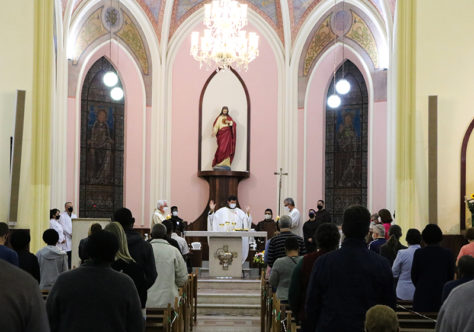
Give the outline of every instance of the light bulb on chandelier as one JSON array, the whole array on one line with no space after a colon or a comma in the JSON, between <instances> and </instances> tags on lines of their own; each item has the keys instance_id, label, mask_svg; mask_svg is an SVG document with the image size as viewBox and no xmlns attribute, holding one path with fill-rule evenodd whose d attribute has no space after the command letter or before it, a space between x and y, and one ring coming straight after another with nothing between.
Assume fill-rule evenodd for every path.
<instances>
[{"instance_id":1,"label":"light bulb on chandelier","mask_svg":"<svg viewBox=\"0 0 474 332\"><path fill-rule=\"evenodd\" d=\"M124 95L123 89L120 87L115 87L110 91L110 95L113 100L117 101L122 99Z\"/></svg>"},{"instance_id":2,"label":"light bulb on chandelier","mask_svg":"<svg viewBox=\"0 0 474 332\"><path fill-rule=\"evenodd\" d=\"M112 71L109 71L105 73L103 77L103 82L107 87L111 87L115 86L118 82L118 77L116 73Z\"/></svg>"},{"instance_id":3,"label":"light bulb on chandelier","mask_svg":"<svg viewBox=\"0 0 474 332\"><path fill-rule=\"evenodd\" d=\"M342 78L337 82L335 87L337 92L342 95L344 95L348 93L350 91L351 87L349 81L344 78Z\"/></svg>"},{"instance_id":4,"label":"light bulb on chandelier","mask_svg":"<svg viewBox=\"0 0 474 332\"><path fill-rule=\"evenodd\" d=\"M193 32L191 36L191 41L190 54L202 65L204 63L208 68L227 69L232 66L248 70L248 64L254 60L259 54L258 46L259 38L257 34L253 32L248 33L241 29L248 24L247 15L247 4L241 4L234 0L215 0L208 4L204 5L204 18L203 22L206 27L202 36L200 37L199 32Z\"/></svg>"},{"instance_id":5,"label":"light bulb on chandelier","mask_svg":"<svg viewBox=\"0 0 474 332\"><path fill-rule=\"evenodd\" d=\"M327 100L327 105L331 108L338 108L341 104L341 99L337 94L333 94L329 96Z\"/></svg>"}]
</instances>

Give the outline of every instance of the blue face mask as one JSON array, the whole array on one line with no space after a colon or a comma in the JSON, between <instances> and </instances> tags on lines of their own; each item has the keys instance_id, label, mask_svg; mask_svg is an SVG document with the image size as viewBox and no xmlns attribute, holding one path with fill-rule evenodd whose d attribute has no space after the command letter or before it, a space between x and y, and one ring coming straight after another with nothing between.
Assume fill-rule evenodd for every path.
<instances>
[{"instance_id":1,"label":"blue face mask","mask_svg":"<svg viewBox=\"0 0 474 332\"><path fill-rule=\"evenodd\" d=\"M229 208L234 209L236 208L236 203L230 203L229 206Z\"/></svg>"},{"instance_id":2,"label":"blue face mask","mask_svg":"<svg viewBox=\"0 0 474 332\"><path fill-rule=\"evenodd\" d=\"M315 215L312 211L310 214L309 212L309 218L311 218L311 219L315 217Z\"/></svg>"}]
</instances>

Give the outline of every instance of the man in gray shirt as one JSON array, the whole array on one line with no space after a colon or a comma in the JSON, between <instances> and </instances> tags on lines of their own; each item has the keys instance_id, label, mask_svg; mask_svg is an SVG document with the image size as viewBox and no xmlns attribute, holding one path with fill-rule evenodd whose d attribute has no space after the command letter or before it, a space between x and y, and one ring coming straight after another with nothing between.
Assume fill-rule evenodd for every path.
<instances>
[{"instance_id":1,"label":"man in gray shirt","mask_svg":"<svg viewBox=\"0 0 474 332\"><path fill-rule=\"evenodd\" d=\"M13 265L5 261L0 259L0 331L17 332L50 332L44 302L40 293L37 281L32 276Z\"/></svg>"},{"instance_id":2,"label":"man in gray shirt","mask_svg":"<svg viewBox=\"0 0 474 332\"><path fill-rule=\"evenodd\" d=\"M474 295L474 281L470 281L455 288L448 297L442 306L439 312L436 328L436 332L470 332L474 331L474 316L472 312L472 306Z\"/></svg>"},{"instance_id":3,"label":"man in gray shirt","mask_svg":"<svg viewBox=\"0 0 474 332\"><path fill-rule=\"evenodd\" d=\"M288 301L288 292L291 280L291 277L294 269L302 257L299 254L299 244L297 238L294 236L286 239L285 244L286 256L277 259L273 265L269 281L271 285L276 291L277 297L282 301Z\"/></svg>"}]
</instances>

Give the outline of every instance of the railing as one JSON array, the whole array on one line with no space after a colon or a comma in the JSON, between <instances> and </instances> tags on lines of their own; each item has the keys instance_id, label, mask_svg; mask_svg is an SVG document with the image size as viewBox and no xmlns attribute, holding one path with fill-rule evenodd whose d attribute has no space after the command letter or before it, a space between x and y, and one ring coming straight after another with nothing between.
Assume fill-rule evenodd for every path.
<instances>
[{"instance_id":1,"label":"railing","mask_svg":"<svg viewBox=\"0 0 474 332\"><path fill-rule=\"evenodd\" d=\"M264 271L261 277L261 332L295 332L300 328L295 320L291 311L286 304L282 304L273 291L271 287L264 277Z\"/></svg>"}]
</instances>

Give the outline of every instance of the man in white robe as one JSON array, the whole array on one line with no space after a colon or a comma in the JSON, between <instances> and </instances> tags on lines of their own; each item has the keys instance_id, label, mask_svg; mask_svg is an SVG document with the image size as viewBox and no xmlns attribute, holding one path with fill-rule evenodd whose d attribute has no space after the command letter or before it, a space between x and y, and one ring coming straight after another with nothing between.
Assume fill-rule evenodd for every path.
<instances>
[{"instance_id":1,"label":"man in white robe","mask_svg":"<svg viewBox=\"0 0 474 332\"><path fill-rule=\"evenodd\" d=\"M167 218L166 211L168 204L166 200L158 200L156 209L155 210L152 216L152 222L151 227L156 224L161 223Z\"/></svg>"},{"instance_id":2,"label":"man in white robe","mask_svg":"<svg viewBox=\"0 0 474 332\"><path fill-rule=\"evenodd\" d=\"M229 196L227 203L227 206L221 208L214 213L216 205L212 199L209 205L210 209L208 216L208 225L207 230L210 231L221 232L232 231L235 229L246 230L250 230L252 222L252 218L250 215L250 210L248 207L245 212L236 207L237 201L237 197L233 196ZM249 249L249 237L242 237L242 255L241 260L243 265L248 255Z\"/></svg>"},{"instance_id":3,"label":"man in white robe","mask_svg":"<svg viewBox=\"0 0 474 332\"><path fill-rule=\"evenodd\" d=\"M302 236L302 230L301 215L298 209L296 209L295 204L293 198L287 197L289 198L285 198L284 203L285 210L286 212L290 217L292 221L291 226L290 228L292 233L299 236Z\"/></svg>"},{"instance_id":4,"label":"man in white robe","mask_svg":"<svg viewBox=\"0 0 474 332\"><path fill-rule=\"evenodd\" d=\"M65 238L65 243L59 245L59 248L66 252L68 256L68 266L71 270L71 259L72 237L72 219L77 218L77 215L73 213L73 206L72 202L65 202L65 211L61 213L59 221L63 229L63 233Z\"/></svg>"}]
</instances>

